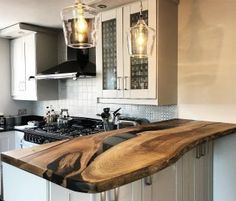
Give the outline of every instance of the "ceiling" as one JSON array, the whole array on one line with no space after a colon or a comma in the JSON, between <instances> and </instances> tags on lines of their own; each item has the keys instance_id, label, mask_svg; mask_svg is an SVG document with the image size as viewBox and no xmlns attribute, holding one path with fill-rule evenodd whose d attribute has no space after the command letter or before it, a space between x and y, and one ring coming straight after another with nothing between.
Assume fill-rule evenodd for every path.
<instances>
[{"instance_id":1,"label":"ceiling","mask_svg":"<svg viewBox=\"0 0 236 201\"><path fill-rule=\"evenodd\" d=\"M58 28L61 28L60 11L65 7L73 4L74 0L9 0L11 1L4 0L0 0L0 30L11 25L21 22L33 24L42 26ZM108 8L115 7L127 3L135 1L136 0L84 0L83 3L93 4L91 5L96 6L99 4L104 4L108 5Z\"/></svg>"}]
</instances>

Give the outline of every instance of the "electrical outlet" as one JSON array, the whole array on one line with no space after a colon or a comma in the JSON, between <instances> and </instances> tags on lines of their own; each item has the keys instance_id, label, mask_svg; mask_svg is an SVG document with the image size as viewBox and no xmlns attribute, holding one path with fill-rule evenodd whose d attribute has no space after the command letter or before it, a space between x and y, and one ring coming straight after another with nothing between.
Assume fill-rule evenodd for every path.
<instances>
[{"instance_id":1,"label":"electrical outlet","mask_svg":"<svg viewBox=\"0 0 236 201\"><path fill-rule=\"evenodd\" d=\"M20 116L28 114L27 113L27 109L23 108L25 109L18 109L18 115Z\"/></svg>"}]
</instances>

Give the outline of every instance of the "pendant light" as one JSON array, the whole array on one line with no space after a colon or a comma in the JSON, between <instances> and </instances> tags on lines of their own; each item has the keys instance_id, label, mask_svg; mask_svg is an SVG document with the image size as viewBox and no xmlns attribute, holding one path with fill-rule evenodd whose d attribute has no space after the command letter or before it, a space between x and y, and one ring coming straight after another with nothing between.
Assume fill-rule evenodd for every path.
<instances>
[{"instance_id":1,"label":"pendant light","mask_svg":"<svg viewBox=\"0 0 236 201\"><path fill-rule=\"evenodd\" d=\"M132 57L145 58L151 55L153 50L154 45L156 36L154 28L148 27L143 18L143 7L142 0L140 0L140 10L139 19L136 25L130 28L130 29L127 35L128 43L128 47L129 53L131 56Z\"/></svg>"},{"instance_id":2,"label":"pendant light","mask_svg":"<svg viewBox=\"0 0 236 201\"><path fill-rule=\"evenodd\" d=\"M66 45L73 48L82 49L94 47L96 44L96 35L95 18L97 14L97 10L93 8L86 5L81 2L81 0L76 0L74 5L68 7L63 9L61 13L61 17L63 22L64 38L65 36Z\"/></svg>"}]
</instances>

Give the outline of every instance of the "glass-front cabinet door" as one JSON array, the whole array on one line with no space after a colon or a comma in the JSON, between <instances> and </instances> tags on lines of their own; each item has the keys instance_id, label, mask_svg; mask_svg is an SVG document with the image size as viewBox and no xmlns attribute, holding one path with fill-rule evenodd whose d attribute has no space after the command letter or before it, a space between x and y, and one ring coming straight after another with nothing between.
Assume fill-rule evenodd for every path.
<instances>
[{"instance_id":1,"label":"glass-front cabinet door","mask_svg":"<svg viewBox=\"0 0 236 201\"><path fill-rule=\"evenodd\" d=\"M101 65L102 69L101 71L102 79L102 97L111 98L123 98L123 56L122 52L123 44L122 11L122 7L121 8L115 9L103 12L100 15L100 21L101 19L99 30L99 40L97 46L97 55L98 65Z\"/></svg>"},{"instance_id":2,"label":"glass-front cabinet door","mask_svg":"<svg viewBox=\"0 0 236 201\"><path fill-rule=\"evenodd\" d=\"M151 56L147 58L140 58L130 57L127 46L127 32L129 31L130 27L134 26L137 22L139 18L140 2L138 2L125 6L124 9L124 52L124 98L128 98L147 99L156 98L157 94L157 79L156 48L156 44L154 44L154 48ZM143 17L146 23L152 28L156 29L156 1L143 1L143 6L144 10L143 13Z\"/></svg>"}]
</instances>

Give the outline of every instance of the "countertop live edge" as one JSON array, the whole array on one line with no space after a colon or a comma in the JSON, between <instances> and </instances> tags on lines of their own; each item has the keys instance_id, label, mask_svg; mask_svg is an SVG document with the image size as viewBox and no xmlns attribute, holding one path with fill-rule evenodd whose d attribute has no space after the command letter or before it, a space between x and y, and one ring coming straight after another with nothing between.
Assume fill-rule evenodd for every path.
<instances>
[{"instance_id":1,"label":"countertop live edge","mask_svg":"<svg viewBox=\"0 0 236 201\"><path fill-rule=\"evenodd\" d=\"M89 136L76 138L71 140L65 140L39 146L27 149L13 151L2 153L2 161L41 177L71 190L82 192L96 193L105 191L137 180L153 174L169 166L175 162L185 153L199 144L214 139L236 132L236 124L188 120L180 119L174 119L172 120L164 121L131 128L121 129Z\"/></svg>"}]
</instances>

